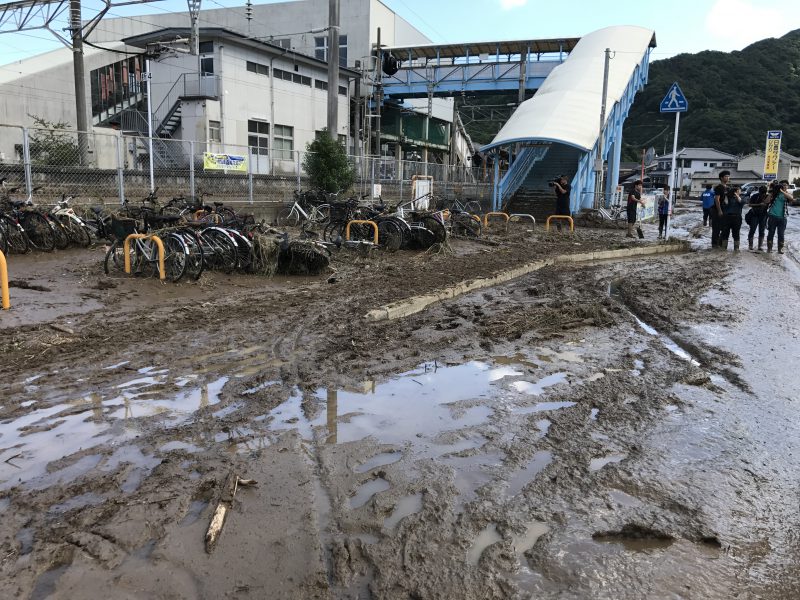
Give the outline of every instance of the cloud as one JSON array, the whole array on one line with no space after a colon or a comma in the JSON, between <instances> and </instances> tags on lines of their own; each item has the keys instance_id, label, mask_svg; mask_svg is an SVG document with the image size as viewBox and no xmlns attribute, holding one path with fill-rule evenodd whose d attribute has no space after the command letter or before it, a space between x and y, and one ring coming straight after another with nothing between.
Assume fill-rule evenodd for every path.
<instances>
[{"instance_id":1,"label":"cloud","mask_svg":"<svg viewBox=\"0 0 800 600\"><path fill-rule=\"evenodd\" d=\"M770 37L779 37L792 30L800 27L800 17L797 13L795 4L796 0L774 0L768 4L758 0L717 0L706 16L705 23L706 30L714 39L713 47L726 51L740 49L758 40Z\"/></svg>"},{"instance_id":2,"label":"cloud","mask_svg":"<svg viewBox=\"0 0 800 600\"><path fill-rule=\"evenodd\" d=\"M503 10L509 10L527 5L528 0L500 0L500 5Z\"/></svg>"}]
</instances>

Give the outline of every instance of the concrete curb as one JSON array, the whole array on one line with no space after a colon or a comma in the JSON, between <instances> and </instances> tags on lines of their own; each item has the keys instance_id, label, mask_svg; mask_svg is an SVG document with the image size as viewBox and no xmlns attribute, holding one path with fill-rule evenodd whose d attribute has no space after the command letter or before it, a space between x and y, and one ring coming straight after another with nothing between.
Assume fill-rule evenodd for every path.
<instances>
[{"instance_id":1,"label":"concrete curb","mask_svg":"<svg viewBox=\"0 0 800 600\"><path fill-rule=\"evenodd\" d=\"M490 277L472 279L463 281L455 285L428 294L416 296L391 303L370 311L364 316L368 322L376 322L408 316L421 311L434 303L455 298L461 295L477 290L497 285L539 270L547 266L562 264L576 264L604 260L689 251L690 247L686 242L670 243L662 245L599 251L556 256L528 263L499 273Z\"/></svg>"}]
</instances>

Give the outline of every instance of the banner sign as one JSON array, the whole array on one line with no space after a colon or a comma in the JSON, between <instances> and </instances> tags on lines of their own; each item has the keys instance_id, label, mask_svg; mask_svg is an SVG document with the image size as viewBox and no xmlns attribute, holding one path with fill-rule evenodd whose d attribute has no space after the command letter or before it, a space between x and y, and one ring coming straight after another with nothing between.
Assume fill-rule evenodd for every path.
<instances>
[{"instance_id":1,"label":"banner sign","mask_svg":"<svg viewBox=\"0 0 800 600\"><path fill-rule=\"evenodd\" d=\"M782 131L768 131L767 135L763 176L764 180L769 181L777 179L778 175L780 154Z\"/></svg>"},{"instance_id":2,"label":"banner sign","mask_svg":"<svg viewBox=\"0 0 800 600\"><path fill-rule=\"evenodd\" d=\"M228 154L219 154L203 152L203 165L205 170L219 170L247 172L247 160L245 156Z\"/></svg>"},{"instance_id":3,"label":"banner sign","mask_svg":"<svg viewBox=\"0 0 800 600\"><path fill-rule=\"evenodd\" d=\"M653 220L655 219L657 211L656 212L658 196L663 196L663 192L659 190L656 194L642 194L642 199L645 203L645 207L639 206L638 209L638 219L643 222Z\"/></svg>"}]
</instances>

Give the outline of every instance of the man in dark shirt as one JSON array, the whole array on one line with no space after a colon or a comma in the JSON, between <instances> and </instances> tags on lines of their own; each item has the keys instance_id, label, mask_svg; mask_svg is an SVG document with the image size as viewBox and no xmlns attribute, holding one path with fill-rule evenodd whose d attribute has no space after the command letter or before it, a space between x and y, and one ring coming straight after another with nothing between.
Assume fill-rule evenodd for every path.
<instances>
[{"instance_id":1,"label":"man in dark shirt","mask_svg":"<svg viewBox=\"0 0 800 600\"><path fill-rule=\"evenodd\" d=\"M562 175L555 181L553 186L556 194L556 207L555 214L557 215L570 216L570 197L571 185L567 182L567 178Z\"/></svg>"},{"instance_id":2,"label":"man in dark shirt","mask_svg":"<svg viewBox=\"0 0 800 600\"><path fill-rule=\"evenodd\" d=\"M567 181L566 176L562 175L552 183L556 196L556 200L555 215L571 216L570 203L570 196L571 186ZM562 230L560 220L557 224L558 231Z\"/></svg>"},{"instance_id":3,"label":"man in dark shirt","mask_svg":"<svg viewBox=\"0 0 800 600\"><path fill-rule=\"evenodd\" d=\"M714 205L711 210L711 217L712 231L711 244L712 248L716 248L720 247L720 236L724 220L724 213L727 202L728 190L728 183L730 179L730 171L724 170L719 173L720 184L714 188Z\"/></svg>"},{"instance_id":4,"label":"man in dark shirt","mask_svg":"<svg viewBox=\"0 0 800 600\"><path fill-rule=\"evenodd\" d=\"M734 247L734 251L738 251L740 242L740 232L742 221L742 209L746 201L741 198L739 185L735 185L728 190L726 207L724 212L722 230L720 234L720 248L727 251L728 245L729 237L733 237Z\"/></svg>"}]
</instances>

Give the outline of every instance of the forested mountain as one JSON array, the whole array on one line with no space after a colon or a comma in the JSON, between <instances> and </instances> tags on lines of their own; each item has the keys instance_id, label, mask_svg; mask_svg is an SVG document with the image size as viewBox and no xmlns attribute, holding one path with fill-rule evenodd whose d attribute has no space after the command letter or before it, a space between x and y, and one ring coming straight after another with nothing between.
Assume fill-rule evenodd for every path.
<instances>
[{"instance_id":1,"label":"forested mountain","mask_svg":"<svg viewBox=\"0 0 800 600\"><path fill-rule=\"evenodd\" d=\"M674 115L659 113L659 105L672 83L677 81L688 99L689 111L681 115L679 147L711 147L734 154L741 154L764 148L767 130L783 129L782 150L800 156L800 29L779 38L762 40L739 51L729 53L706 51L695 54L684 54L651 63L648 84L637 96L626 121L623 135L626 159L637 160L642 148L654 146L658 154L671 151L674 122Z\"/></svg>"},{"instance_id":2,"label":"forested mountain","mask_svg":"<svg viewBox=\"0 0 800 600\"><path fill-rule=\"evenodd\" d=\"M679 147L711 147L734 154L743 154L764 148L767 130L783 129L782 150L800 156L800 29L779 38L771 38L757 42L740 51L728 53L712 51L680 55L651 63L648 86L637 95L624 128L624 160L640 160L642 148L653 146L658 154L671 151L675 115L659 113L659 105L672 83L677 81L688 98L689 110L681 116ZM476 144L487 144L503 124L504 116L486 107L482 112L461 110L465 125ZM516 100L516 92L503 95L457 99L458 107L488 105L498 107Z\"/></svg>"}]
</instances>

